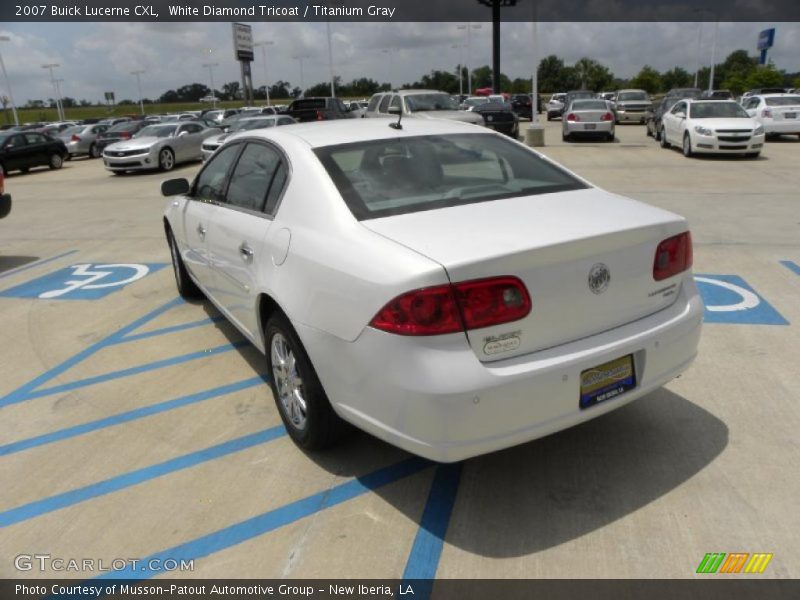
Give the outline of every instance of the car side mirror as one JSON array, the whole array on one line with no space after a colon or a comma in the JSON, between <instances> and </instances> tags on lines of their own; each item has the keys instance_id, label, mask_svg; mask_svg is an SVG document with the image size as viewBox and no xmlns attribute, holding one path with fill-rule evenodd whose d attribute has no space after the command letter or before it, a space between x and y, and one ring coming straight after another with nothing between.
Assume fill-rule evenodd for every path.
<instances>
[{"instance_id":1,"label":"car side mirror","mask_svg":"<svg viewBox=\"0 0 800 600\"><path fill-rule=\"evenodd\" d=\"M161 187L161 191L162 195L167 197L177 195L189 193L190 187L188 180L184 178L174 178L162 182Z\"/></svg>"},{"instance_id":2,"label":"car side mirror","mask_svg":"<svg viewBox=\"0 0 800 600\"><path fill-rule=\"evenodd\" d=\"M388 111L388 114L396 115L400 115L402 110L398 107L394 106L395 107L389 107L387 113Z\"/></svg>"}]
</instances>

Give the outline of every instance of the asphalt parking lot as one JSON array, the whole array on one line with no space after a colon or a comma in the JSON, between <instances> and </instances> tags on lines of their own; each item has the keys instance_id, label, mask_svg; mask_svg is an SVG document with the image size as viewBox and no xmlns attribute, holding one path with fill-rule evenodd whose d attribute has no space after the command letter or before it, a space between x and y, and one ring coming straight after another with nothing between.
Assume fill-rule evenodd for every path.
<instances>
[{"instance_id":1,"label":"asphalt parking lot","mask_svg":"<svg viewBox=\"0 0 800 600\"><path fill-rule=\"evenodd\" d=\"M602 187L688 216L694 238L694 269L707 306L699 357L689 372L659 391L589 423L522 446L446 467L427 463L359 432L334 451L306 455L288 440L265 382L265 360L208 304L182 302L177 296L162 227L159 182L169 177L194 175L200 165L179 166L172 174L111 175L98 160L72 160L60 170L12 174L5 183L15 202L10 216L0 222L0 482L0 577L91 577L102 573L61 571L52 563L20 572L19 555L111 562L118 559L194 560L192 572L122 571L127 576L258 578L583 578L800 577L800 516L798 512L800 448L800 212L798 208L800 141L795 136L768 143L759 160L724 157L685 158L676 150L663 150L637 125L618 126L616 142L561 142L559 121L547 123L544 153ZM696 575L706 553L772 553L763 574Z\"/></svg>"}]
</instances>

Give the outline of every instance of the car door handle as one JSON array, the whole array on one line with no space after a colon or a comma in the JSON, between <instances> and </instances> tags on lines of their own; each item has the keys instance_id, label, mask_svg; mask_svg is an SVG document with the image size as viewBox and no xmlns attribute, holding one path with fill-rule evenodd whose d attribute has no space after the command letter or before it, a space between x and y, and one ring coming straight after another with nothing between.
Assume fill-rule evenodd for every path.
<instances>
[{"instance_id":1,"label":"car door handle","mask_svg":"<svg viewBox=\"0 0 800 600\"><path fill-rule=\"evenodd\" d=\"M251 262L254 256L254 252L252 248L244 241L239 247L240 255L243 261L247 262Z\"/></svg>"},{"instance_id":2,"label":"car door handle","mask_svg":"<svg viewBox=\"0 0 800 600\"><path fill-rule=\"evenodd\" d=\"M203 239L206 233L206 229L200 224L199 223L196 230L200 238Z\"/></svg>"}]
</instances>

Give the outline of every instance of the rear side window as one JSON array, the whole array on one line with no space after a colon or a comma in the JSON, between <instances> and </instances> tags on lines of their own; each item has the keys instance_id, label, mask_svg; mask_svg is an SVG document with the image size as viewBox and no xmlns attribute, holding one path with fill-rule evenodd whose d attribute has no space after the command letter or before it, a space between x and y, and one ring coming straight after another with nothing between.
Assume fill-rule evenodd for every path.
<instances>
[{"instance_id":1,"label":"rear side window","mask_svg":"<svg viewBox=\"0 0 800 600\"><path fill-rule=\"evenodd\" d=\"M268 190L276 170L280 163L280 157L278 153L265 145L250 143L245 148L241 155L231 176L227 194L227 203L233 206L259 212L264 210Z\"/></svg>"},{"instance_id":2,"label":"rear side window","mask_svg":"<svg viewBox=\"0 0 800 600\"><path fill-rule=\"evenodd\" d=\"M375 94L377 95L372 96L369 102L367 109L368 111L372 112L376 111L379 103L382 97L380 94Z\"/></svg>"},{"instance_id":3,"label":"rear side window","mask_svg":"<svg viewBox=\"0 0 800 600\"><path fill-rule=\"evenodd\" d=\"M400 96L397 95L393 95L391 99L389 107L392 108L396 108L401 109L401 100Z\"/></svg>"},{"instance_id":4,"label":"rear side window","mask_svg":"<svg viewBox=\"0 0 800 600\"><path fill-rule=\"evenodd\" d=\"M288 177L288 170L285 163L281 162L275 172L268 192L267 199L264 209L264 212L270 215L274 215L282 192Z\"/></svg>"},{"instance_id":5,"label":"rear side window","mask_svg":"<svg viewBox=\"0 0 800 600\"><path fill-rule=\"evenodd\" d=\"M387 94L387 95L383 96L380 103L378 111L383 113L387 112L388 107L391 96Z\"/></svg>"},{"instance_id":6,"label":"rear side window","mask_svg":"<svg viewBox=\"0 0 800 600\"><path fill-rule=\"evenodd\" d=\"M328 172L354 216L361 220L521 196L528 196L570 190L583 189L587 186L561 169L514 143L493 135L483 134L460 134L444 136L422 136L399 139L388 139L318 148L314 151Z\"/></svg>"},{"instance_id":7,"label":"rear side window","mask_svg":"<svg viewBox=\"0 0 800 600\"><path fill-rule=\"evenodd\" d=\"M241 146L237 143L226 147L215 154L209 161L205 167L198 176L194 187L195 191L193 195L197 200L216 201L221 201L224 191L226 176Z\"/></svg>"}]
</instances>

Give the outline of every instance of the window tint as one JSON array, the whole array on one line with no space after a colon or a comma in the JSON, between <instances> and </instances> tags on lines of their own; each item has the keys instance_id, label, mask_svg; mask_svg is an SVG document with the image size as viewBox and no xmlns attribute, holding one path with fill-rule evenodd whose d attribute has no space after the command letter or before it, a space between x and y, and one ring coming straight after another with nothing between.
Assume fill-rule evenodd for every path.
<instances>
[{"instance_id":1,"label":"window tint","mask_svg":"<svg viewBox=\"0 0 800 600\"><path fill-rule=\"evenodd\" d=\"M273 150L262 144L249 143L242 153L232 174L226 200L231 205L255 211L263 211L267 192L275 170L280 161L279 155Z\"/></svg>"},{"instance_id":2,"label":"window tint","mask_svg":"<svg viewBox=\"0 0 800 600\"><path fill-rule=\"evenodd\" d=\"M784 96L780 97L774 97L766 98L765 101L767 106L789 106L800 105L800 96Z\"/></svg>"},{"instance_id":3,"label":"window tint","mask_svg":"<svg viewBox=\"0 0 800 600\"><path fill-rule=\"evenodd\" d=\"M585 185L564 171L514 143L489 134L459 134L446 136L419 136L399 139L388 139L318 148L314 151L328 172L354 216L361 220L514 197L529 196L569 190L584 189Z\"/></svg>"},{"instance_id":4,"label":"window tint","mask_svg":"<svg viewBox=\"0 0 800 600\"><path fill-rule=\"evenodd\" d=\"M264 212L270 215L274 215L281 194L288 176L288 170L285 163L281 162L274 175L269 190L266 203L264 208Z\"/></svg>"},{"instance_id":5,"label":"window tint","mask_svg":"<svg viewBox=\"0 0 800 600\"><path fill-rule=\"evenodd\" d=\"M388 107L391 96L387 94L388 95L386 95L382 97L378 111L381 112L387 112Z\"/></svg>"},{"instance_id":6,"label":"window tint","mask_svg":"<svg viewBox=\"0 0 800 600\"><path fill-rule=\"evenodd\" d=\"M377 109L378 104L382 97L380 94L375 94L377 95L372 96L369 102L367 109L368 111L373 112Z\"/></svg>"},{"instance_id":7,"label":"window tint","mask_svg":"<svg viewBox=\"0 0 800 600\"><path fill-rule=\"evenodd\" d=\"M679 112L685 112L686 108L686 104L682 102L678 102L671 110L670 112L673 114L677 114Z\"/></svg>"},{"instance_id":8,"label":"window tint","mask_svg":"<svg viewBox=\"0 0 800 600\"><path fill-rule=\"evenodd\" d=\"M395 108L402 109L401 106L401 100L400 96L396 95L393 95L391 99L390 104L390 108Z\"/></svg>"},{"instance_id":9,"label":"window tint","mask_svg":"<svg viewBox=\"0 0 800 600\"><path fill-rule=\"evenodd\" d=\"M186 131L190 133L196 133L200 132L203 128L201 125L194 123L189 123L182 126L180 130Z\"/></svg>"},{"instance_id":10,"label":"window tint","mask_svg":"<svg viewBox=\"0 0 800 600\"><path fill-rule=\"evenodd\" d=\"M195 188L194 197L200 200L220 200L224 189L226 175L240 148L240 144L234 144L224 148L213 156L199 175L195 183Z\"/></svg>"},{"instance_id":11,"label":"window tint","mask_svg":"<svg viewBox=\"0 0 800 600\"><path fill-rule=\"evenodd\" d=\"M29 133L25 135L28 144L37 144L45 142L47 140L41 134L35 133Z\"/></svg>"},{"instance_id":12,"label":"window tint","mask_svg":"<svg viewBox=\"0 0 800 600\"><path fill-rule=\"evenodd\" d=\"M24 135L14 135L10 140L8 144L9 147L19 147L27 145L27 142Z\"/></svg>"}]
</instances>

